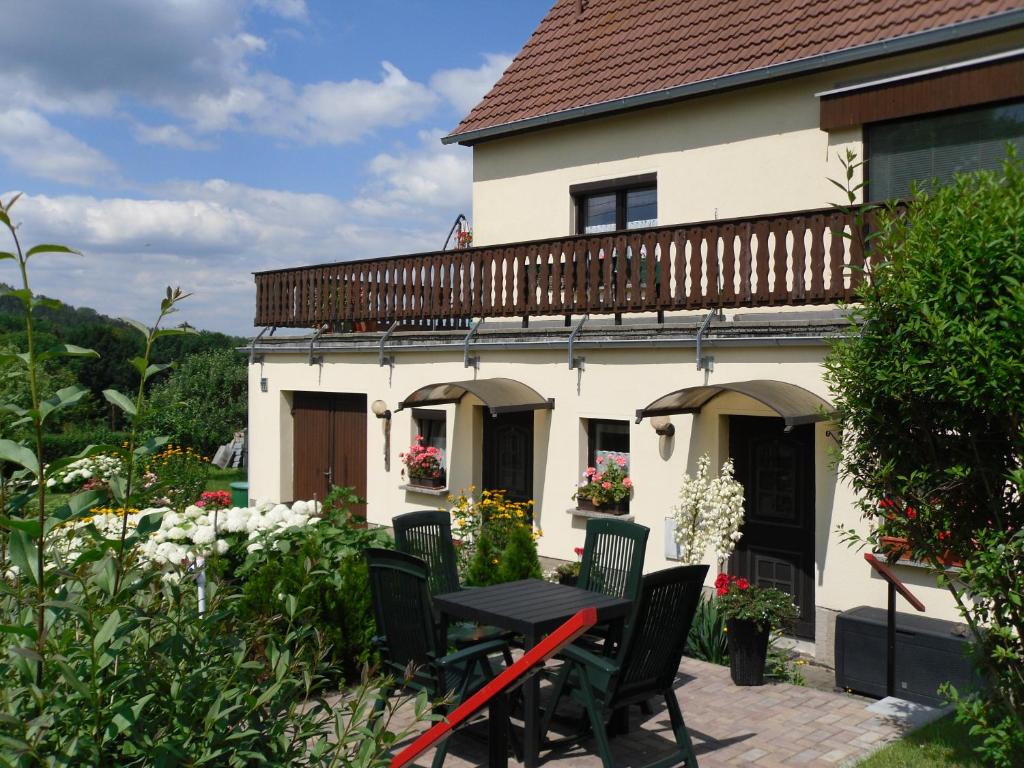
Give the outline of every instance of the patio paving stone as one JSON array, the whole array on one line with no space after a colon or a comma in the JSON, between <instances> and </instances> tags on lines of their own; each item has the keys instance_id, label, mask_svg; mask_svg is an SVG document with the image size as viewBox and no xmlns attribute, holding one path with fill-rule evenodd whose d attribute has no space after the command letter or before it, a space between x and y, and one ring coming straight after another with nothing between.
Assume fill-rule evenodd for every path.
<instances>
[{"instance_id":1,"label":"patio paving stone","mask_svg":"<svg viewBox=\"0 0 1024 768\"><path fill-rule=\"evenodd\" d=\"M872 700L855 696L783 684L752 688L733 686L727 668L683 658L675 687L701 768L811 766L835 768L851 765L889 741L896 740L907 732L907 724L881 717L866 710ZM674 747L668 715L663 704L654 703L654 715L644 717L635 706L630 708L631 732L610 740L617 766L641 766L660 758ZM450 745L445 768L463 768L486 765L486 727L482 722L457 735ZM589 740L580 745L564 746L542 754L542 759L553 768L592 768L601 764ZM422 755L414 765L429 766L433 750ZM408 723L412 709L398 713L399 724ZM522 765L510 758L510 766Z\"/></svg>"}]
</instances>

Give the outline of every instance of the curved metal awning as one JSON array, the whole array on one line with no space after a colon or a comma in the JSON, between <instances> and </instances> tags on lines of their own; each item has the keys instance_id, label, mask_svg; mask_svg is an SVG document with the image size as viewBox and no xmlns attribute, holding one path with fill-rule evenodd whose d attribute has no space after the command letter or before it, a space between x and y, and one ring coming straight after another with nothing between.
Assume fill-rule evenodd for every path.
<instances>
[{"instance_id":1,"label":"curved metal awning","mask_svg":"<svg viewBox=\"0 0 1024 768\"><path fill-rule=\"evenodd\" d=\"M646 417L686 413L696 413L717 396L726 392L737 392L760 402L783 418L787 427L830 420L837 411L831 404L817 395L799 386L785 382L770 380L749 381L691 387L678 390L660 397L644 408L636 410L636 423Z\"/></svg>"},{"instance_id":2,"label":"curved metal awning","mask_svg":"<svg viewBox=\"0 0 1024 768\"><path fill-rule=\"evenodd\" d=\"M398 410L410 407L458 403L468 392L480 399L489 409L492 415L502 413L550 409L554 408L554 398L546 399L530 387L514 379L502 378L485 379L431 384L417 389L399 403Z\"/></svg>"}]
</instances>

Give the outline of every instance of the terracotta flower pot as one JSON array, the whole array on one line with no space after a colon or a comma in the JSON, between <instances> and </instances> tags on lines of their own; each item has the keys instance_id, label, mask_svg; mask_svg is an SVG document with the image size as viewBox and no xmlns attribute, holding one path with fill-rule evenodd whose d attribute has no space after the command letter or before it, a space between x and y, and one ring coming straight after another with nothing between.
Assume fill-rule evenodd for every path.
<instances>
[{"instance_id":1,"label":"terracotta flower pot","mask_svg":"<svg viewBox=\"0 0 1024 768\"><path fill-rule=\"evenodd\" d=\"M910 561L915 559L908 541L905 537L883 536L879 540L882 554L888 557L895 555L897 561ZM941 564L948 567L962 567L962 560L957 557L949 550L945 550L939 558Z\"/></svg>"},{"instance_id":2,"label":"terracotta flower pot","mask_svg":"<svg viewBox=\"0 0 1024 768\"><path fill-rule=\"evenodd\" d=\"M770 633L760 628L756 621L742 619L728 619L726 622L730 663L730 674L735 685L742 686L759 686L764 684L764 677Z\"/></svg>"}]
</instances>

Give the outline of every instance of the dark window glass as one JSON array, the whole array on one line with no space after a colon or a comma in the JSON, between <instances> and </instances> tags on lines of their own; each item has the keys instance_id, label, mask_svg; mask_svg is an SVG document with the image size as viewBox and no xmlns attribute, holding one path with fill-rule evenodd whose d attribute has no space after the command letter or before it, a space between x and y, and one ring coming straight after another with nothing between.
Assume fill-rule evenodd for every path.
<instances>
[{"instance_id":1,"label":"dark window glass","mask_svg":"<svg viewBox=\"0 0 1024 768\"><path fill-rule=\"evenodd\" d=\"M612 231L616 229L616 193L607 194L591 195L584 198L584 233L590 233Z\"/></svg>"},{"instance_id":2,"label":"dark window glass","mask_svg":"<svg viewBox=\"0 0 1024 768\"><path fill-rule=\"evenodd\" d=\"M640 189L626 190L626 229L657 226L657 199L656 188Z\"/></svg>"},{"instance_id":3,"label":"dark window glass","mask_svg":"<svg viewBox=\"0 0 1024 768\"><path fill-rule=\"evenodd\" d=\"M1024 151L1024 101L1009 104L906 119L867 126L869 198L873 200L909 198L914 181L926 189L933 179L943 184L952 181L954 174L981 169L998 169L1005 158L1008 144L1014 144L1019 151Z\"/></svg>"},{"instance_id":4,"label":"dark window glass","mask_svg":"<svg viewBox=\"0 0 1024 768\"><path fill-rule=\"evenodd\" d=\"M588 466L594 466L598 456L621 455L629 461L629 423L625 421L619 421L591 419L588 423Z\"/></svg>"},{"instance_id":5,"label":"dark window glass","mask_svg":"<svg viewBox=\"0 0 1024 768\"><path fill-rule=\"evenodd\" d=\"M615 182L609 182L610 189L576 196L579 225L578 232L585 234L607 232L625 229L649 227L657 225L657 186L616 186Z\"/></svg>"},{"instance_id":6,"label":"dark window glass","mask_svg":"<svg viewBox=\"0 0 1024 768\"><path fill-rule=\"evenodd\" d=\"M446 417L443 411L417 410L413 414L418 434L422 436L424 445L438 448L444 458L446 449Z\"/></svg>"}]
</instances>

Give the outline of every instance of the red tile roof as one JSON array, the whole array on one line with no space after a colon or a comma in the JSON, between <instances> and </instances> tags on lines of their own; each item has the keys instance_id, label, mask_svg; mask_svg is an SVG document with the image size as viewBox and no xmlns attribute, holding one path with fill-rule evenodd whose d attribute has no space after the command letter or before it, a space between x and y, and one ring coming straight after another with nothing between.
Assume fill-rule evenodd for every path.
<instances>
[{"instance_id":1,"label":"red tile roof","mask_svg":"<svg viewBox=\"0 0 1024 768\"><path fill-rule=\"evenodd\" d=\"M972 21L975 33L1024 24L1024 0L583 0L584 12L578 14L578 0L558 0L494 87L464 119L446 140L473 141L486 136L466 135L515 123L515 128L525 128L534 119L566 112L565 118L579 117L579 109L626 99L743 74L901 38L924 43L927 36Z\"/></svg>"}]
</instances>

